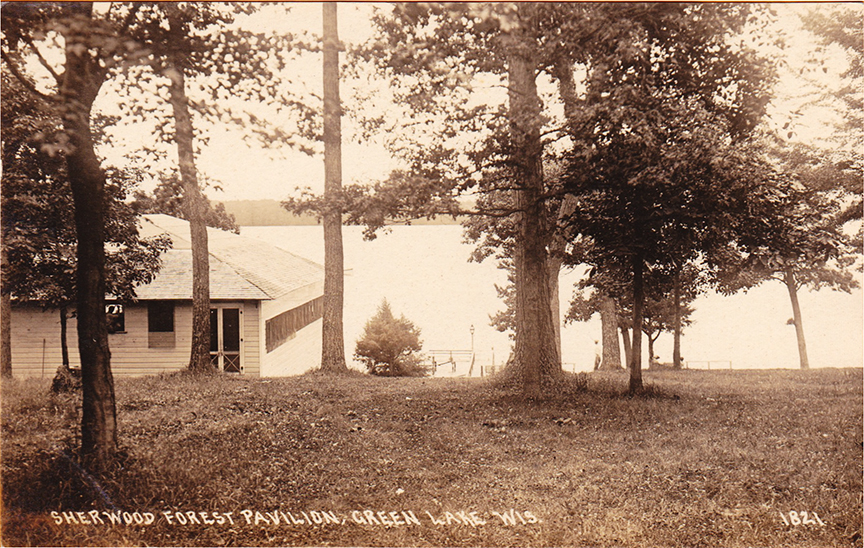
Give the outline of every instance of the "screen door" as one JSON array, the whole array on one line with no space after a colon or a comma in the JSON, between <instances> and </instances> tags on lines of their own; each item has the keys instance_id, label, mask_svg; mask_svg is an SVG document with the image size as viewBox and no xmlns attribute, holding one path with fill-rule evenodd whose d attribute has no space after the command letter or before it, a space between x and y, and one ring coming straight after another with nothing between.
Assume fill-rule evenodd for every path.
<instances>
[{"instance_id":1,"label":"screen door","mask_svg":"<svg viewBox=\"0 0 864 548\"><path fill-rule=\"evenodd\" d=\"M244 370L241 358L241 319L242 313L239 307L227 305L210 309L210 350L211 362L218 370L229 373L240 373Z\"/></svg>"}]
</instances>

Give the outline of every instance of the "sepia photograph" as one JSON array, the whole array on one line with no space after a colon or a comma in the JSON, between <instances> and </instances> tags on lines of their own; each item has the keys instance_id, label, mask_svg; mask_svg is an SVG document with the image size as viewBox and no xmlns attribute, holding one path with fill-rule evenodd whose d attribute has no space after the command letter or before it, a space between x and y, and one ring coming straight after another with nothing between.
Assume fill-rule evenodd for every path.
<instances>
[{"instance_id":1,"label":"sepia photograph","mask_svg":"<svg viewBox=\"0 0 864 548\"><path fill-rule=\"evenodd\" d=\"M17 546L863 548L864 490L864 4L844 2L404 2L5 2L0 3L2 178L0 182L0 546Z\"/></svg>"}]
</instances>

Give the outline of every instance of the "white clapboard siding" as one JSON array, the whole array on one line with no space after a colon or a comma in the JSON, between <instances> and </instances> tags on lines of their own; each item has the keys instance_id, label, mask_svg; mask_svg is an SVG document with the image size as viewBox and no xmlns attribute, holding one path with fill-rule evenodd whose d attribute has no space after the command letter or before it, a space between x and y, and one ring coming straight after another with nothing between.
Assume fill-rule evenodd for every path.
<instances>
[{"instance_id":1,"label":"white clapboard siding","mask_svg":"<svg viewBox=\"0 0 864 548\"><path fill-rule=\"evenodd\" d=\"M243 330L241 347L243 354L241 358L243 366L244 375L252 376L256 377L261 376L261 350L262 342L260 337L259 318L261 308L258 302L247 302L243 308Z\"/></svg>"},{"instance_id":2,"label":"white clapboard siding","mask_svg":"<svg viewBox=\"0 0 864 548\"><path fill-rule=\"evenodd\" d=\"M146 304L125 306L126 333L109 334L109 344L112 354L111 363L114 376L156 374L183 370L188 365L191 346L191 305L176 303L174 322L175 330L173 347L162 347L150 348Z\"/></svg>"},{"instance_id":3,"label":"white clapboard siding","mask_svg":"<svg viewBox=\"0 0 864 548\"><path fill-rule=\"evenodd\" d=\"M23 377L52 377L57 369L62 363L60 316L57 309L42 310L40 307L16 307L13 311L11 321L11 332L13 375ZM67 337L70 357L70 365L74 367L80 366L77 347L77 323L74 318L68 318L67 323Z\"/></svg>"},{"instance_id":4,"label":"white clapboard siding","mask_svg":"<svg viewBox=\"0 0 864 548\"><path fill-rule=\"evenodd\" d=\"M148 375L179 371L187 367L191 348L191 328L192 310L190 304L176 303L174 323L175 330L173 347L150 348L147 324L147 303L125 306L125 332L109 334L109 345L111 352L111 367L114 377ZM13 308L12 319L12 353L13 375L17 377L51 377L62 363L60 340L60 321L59 312L55 310L44 311L37 307L22 306ZM244 375L260 376L261 341L258 316L260 307L251 302L243 305L243 357ZM77 323L75 318L68 318L67 333L71 367L80 367L77 343Z\"/></svg>"}]
</instances>

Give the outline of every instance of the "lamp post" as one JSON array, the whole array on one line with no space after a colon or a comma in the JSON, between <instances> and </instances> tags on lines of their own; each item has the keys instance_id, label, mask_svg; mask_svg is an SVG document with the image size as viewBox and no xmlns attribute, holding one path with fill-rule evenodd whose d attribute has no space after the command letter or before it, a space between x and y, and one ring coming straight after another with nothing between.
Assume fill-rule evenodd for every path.
<instances>
[{"instance_id":1,"label":"lamp post","mask_svg":"<svg viewBox=\"0 0 864 548\"><path fill-rule=\"evenodd\" d=\"M474 338L475 328L472 323L471 327L470 325L471 343L471 350L473 353L474 349Z\"/></svg>"}]
</instances>

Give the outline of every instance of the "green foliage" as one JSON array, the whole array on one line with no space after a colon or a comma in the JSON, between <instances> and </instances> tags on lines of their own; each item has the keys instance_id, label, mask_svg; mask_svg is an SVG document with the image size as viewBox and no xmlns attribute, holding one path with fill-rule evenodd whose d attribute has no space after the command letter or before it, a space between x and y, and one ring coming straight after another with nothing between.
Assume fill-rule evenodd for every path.
<instances>
[{"instance_id":1,"label":"green foliage","mask_svg":"<svg viewBox=\"0 0 864 548\"><path fill-rule=\"evenodd\" d=\"M428 369L422 366L416 353L421 350L420 330L403 316L395 319L389 304L385 299L379 307L377 313L365 325L363 334L357 342L354 356L365 364L369 373L380 376L424 376L429 373Z\"/></svg>"},{"instance_id":2,"label":"green foliage","mask_svg":"<svg viewBox=\"0 0 864 548\"><path fill-rule=\"evenodd\" d=\"M806 286L814 290L825 287L848 292L859 286L854 270L861 268L861 167L853 163L837 159L824 151L800 145L792 147L775 148L769 151L781 176L795 183L788 187L773 205L777 211L775 222L764 230L763 236L744 253L736 252L729 253L724 264L717 267L721 291L730 292L755 286L767 280L786 281L785 272L790 268L794 273L796 290Z\"/></svg>"},{"instance_id":3,"label":"green foliage","mask_svg":"<svg viewBox=\"0 0 864 548\"><path fill-rule=\"evenodd\" d=\"M825 65L826 46L836 45L843 50L848 61L847 69L839 75L842 79L839 87L825 90L822 100L831 103L839 103L843 110L844 124L838 127L837 140L855 151L860 163L862 138L861 129L864 118L864 98L861 91L864 80L864 28L860 4L821 4L802 17L803 27L815 35L821 44L808 61L813 71L817 73L827 73L829 69Z\"/></svg>"},{"instance_id":4,"label":"green foliage","mask_svg":"<svg viewBox=\"0 0 864 548\"><path fill-rule=\"evenodd\" d=\"M128 38L145 46L151 54L147 63L126 67L114 77L126 123L138 123L152 128L156 139L139 152L141 161L148 163L166 154L165 146L173 142L174 132L170 109L165 108L161 89L167 88L179 69L185 73L194 126L199 132L194 135L197 143L206 145L208 137L200 131L203 121L242 128L243 138L260 146L276 149L287 146L311 155L320 136L320 124L316 107L307 105L302 89L292 84L285 75L286 64L300 54L316 47L305 43L302 38L287 34L254 32L244 27L245 17L261 9L280 9L251 2L223 3L143 3L135 14L128 31ZM170 14L174 29L166 24ZM279 124L284 123L292 129L286 129Z\"/></svg>"},{"instance_id":5,"label":"green foliage","mask_svg":"<svg viewBox=\"0 0 864 548\"><path fill-rule=\"evenodd\" d=\"M3 115L2 235L9 265L3 273L4 283L18 301L29 301L52 307L70 306L75 300L77 253L77 242L71 189L63 156L51 155L39 144L46 136L60 131L60 120L22 87L19 81L8 73L4 64L2 89ZM107 245L105 270L107 292L119 300L128 301L134 299L134 287L148 282L158 273L161 252L171 243L164 237L138 238L136 213L126 200L129 187L135 184L126 171L110 169L105 190L106 216L105 238Z\"/></svg>"}]
</instances>

